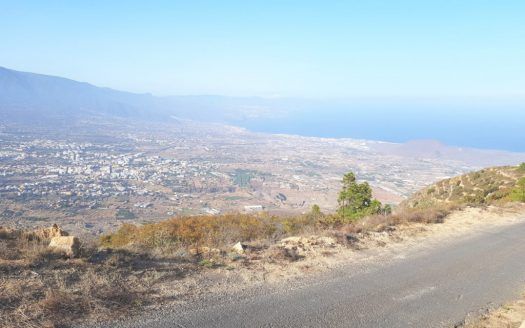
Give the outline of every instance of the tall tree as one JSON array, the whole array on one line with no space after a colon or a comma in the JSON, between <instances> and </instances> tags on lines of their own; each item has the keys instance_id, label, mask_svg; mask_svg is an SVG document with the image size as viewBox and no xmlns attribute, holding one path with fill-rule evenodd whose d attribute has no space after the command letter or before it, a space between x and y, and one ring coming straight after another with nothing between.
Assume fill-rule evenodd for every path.
<instances>
[{"instance_id":1,"label":"tall tree","mask_svg":"<svg viewBox=\"0 0 525 328\"><path fill-rule=\"evenodd\" d=\"M345 219L354 220L370 214L378 214L381 210L381 203L377 200L372 198L372 190L370 186L367 182L357 183L355 175L352 171L343 176L343 186L338 198L339 208L338 213Z\"/></svg>"}]
</instances>

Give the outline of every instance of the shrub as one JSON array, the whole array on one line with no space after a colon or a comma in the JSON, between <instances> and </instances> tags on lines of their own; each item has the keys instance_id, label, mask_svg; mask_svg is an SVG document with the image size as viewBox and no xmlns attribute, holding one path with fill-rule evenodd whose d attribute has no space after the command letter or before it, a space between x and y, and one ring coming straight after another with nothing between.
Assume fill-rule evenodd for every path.
<instances>
[{"instance_id":1,"label":"shrub","mask_svg":"<svg viewBox=\"0 0 525 328\"><path fill-rule=\"evenodd\" d=\"M311 215L292 217L277 217L264 214L260 215L242 214L226 214L217 216L198 216L173 218L165 221L138 226L125 224L115 233L101 237L100 243L103 247L118 248L134 244L150 248L177 249L197 246L222 247L230 245L239 241L250 241L260 239L274 239L290 234L296 234L307 228L314 227L318 219Z\"/></svg>"},{"instance_id":2,"label":"shrub","mask_svg":"<svg viewBox=\"0 0 525 328\"><path fill-rule=\"evenodd\" d=\"M432 208L428 208L418 209L414 208L408 209L404 209L396 213L392 217L392 222L395 224L400 224L413 222L418 223L443 223L446 216L450 214L454 210L458 208L457 206L453 205L444 205L440 206L436 206Z\"/></svg>"},{"instance_id":3,"label":"shrub","mask_svg":"<svg viewBox=\"0 0 525 328\"><path fill-rule=\"evenodd\" d=\"M524 177L520 179L519 179L516 186L512 191L510 195L510 198L512 201L525 202L525 177Z\"/></svg>"},{"instance_id":4,"label":"shrub","mask_svg":"<svg viewBox=\"0 0 525 328\"><path fill-rule=\"evenodd\" d=\"M453 211L460 207L453 205L443 205L427 208L402 208L398 210L393 214L389 215L370 215L360 220L345 224L339 226L337 230L345 234L359 233L371 231L380 232L385 230L393 226L410 223L421 223L430 224L443 223L446 217Z\"/></svg>"}]
</instances>

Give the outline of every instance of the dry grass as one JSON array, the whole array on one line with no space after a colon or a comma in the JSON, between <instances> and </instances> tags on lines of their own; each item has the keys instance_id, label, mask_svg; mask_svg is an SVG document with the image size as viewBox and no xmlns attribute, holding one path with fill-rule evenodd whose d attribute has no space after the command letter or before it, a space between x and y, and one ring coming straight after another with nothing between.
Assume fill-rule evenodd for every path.
<instances>
[{"instance_id":1,"label":"dry grass","mask_svg":"<svg viewBox=\"0 0 525 328\"><path fill-rule=\"evenodd\" d=\"M461 206L449 204L429 208L400 208L392 214L386 215L375 215L366 217L361 220L349 224L341 225L338 230L347 233L356 233L372 231L377 232L383 231L397 225L413 223L434 224L443 223L446 217L452 212L461 208Z\"/></svg>"},{"instance_id":2,"label":"dry grass","mask_svg":"<svg viewBox=\"0 0 525 328\"><path fill-rule=\"evenodd\" d=\"M217 216L203 216L175 218L162 222L138 226L125 224L115 233L102 237L101 244L105 247L113 249L137 249L146 250L151 254L157 254L170 255L175 254L191 257L189 250L207 249L208 251L214 249L219 252L212 252L219 257L231 251L231 246L239 241L245 243L258 245L264 249L272 249L268 256L282 260L297 260L296 256L285 250L271 247L284 237L302 235L322 235L335 237L342 244L350 246L357 241L351 238L349 243L349 235L364 232L379 232L391 229L398 225L414 223L428 224L443 223L447 215L460 206L444 205L425 208L401 208L392 214L384 215L372 215L350 223L335 214L327 215L307 215L285 218L263 215L232 214ZM202 257L207 254L198 254Z\"/></svg>"},{"instance_id":3,"label":"dry grass","mask_svg":"<svg viewBox=\"0 0 525 328\"><path fill-rule=\"evenodd\" d=\"M153 282L143 275L145 267L149 270L160 268L158 261L143 254L132 254L124 251L110 252L84 248L82 256L76 259L66 259L62 255L48 251L46 240L29 240L19 233L15 239L12 234L1 233L0 241L0 326L8 328L21 327L69 327L81 320L101 320L114 319L133 312L150 301L150 292ZM179 263L173 261L169 270L176 271Z\"/></svg>"},{"instance_id":4,"label":"dry grass","mask_svg":"<svg viewBox=\"0 0 525 328\"><path fill-rule=\"evenodd\" d=\"M498 328L523 327L525 324L525 298L522 294L522 298L518 300L487 312L478 317L467 317L464 323L456 327L461 328Z\"/></svg>"},{"instance_id":5,"label":"dry grass","mask_svg":"<svg viewBox=\"0 0 525 328\"><path fill-rule=\"evenodd\" d=\"M315 230L317 221L308 215L287 218L272 216L265 214L258 215L238 214L228 214L217 216L199 216L175 218L160 222L139 226L125 224L116 232L101 238L101 245L110 248L119 248L127 246L137 246L143 249L161 249L163 254L180 253L181 249L204 246L209 247L223 248L228 247L240 241L267 240L274 241L289 235L302 233L306 230Z\"/></svg>"}]
</instances>

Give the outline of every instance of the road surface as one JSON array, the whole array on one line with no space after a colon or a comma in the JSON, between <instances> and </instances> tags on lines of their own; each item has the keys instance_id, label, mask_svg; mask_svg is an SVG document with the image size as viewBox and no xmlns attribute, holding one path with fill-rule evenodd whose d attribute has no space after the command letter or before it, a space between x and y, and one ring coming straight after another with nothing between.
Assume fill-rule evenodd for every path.
<instances>
[{"instance_id":1,"label":"road surface","mask_svg":"<svg viewBox=\"0 0 525 328\"><path fill-rule=\"evenodd\" d=\"M397 259L389 259L363 267L347 265L343 268L321 275L298 286L284 286L270 290L246 291L239 295L194 303L190 306L152 313L116 326L125 327L162 328L167 327L387 327L452 327L463 320L468 313L478 313L482 309L516 298L525 286L525 223L518 223L510 226L494 228L479 235L421 250Z\"/></svg>"}]
</instances>

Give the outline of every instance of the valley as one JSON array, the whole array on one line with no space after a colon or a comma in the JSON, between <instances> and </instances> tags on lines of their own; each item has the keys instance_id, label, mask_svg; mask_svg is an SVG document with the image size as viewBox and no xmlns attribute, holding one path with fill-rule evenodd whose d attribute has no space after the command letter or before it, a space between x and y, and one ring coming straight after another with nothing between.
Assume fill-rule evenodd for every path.
<instances>
[{"instance_id":1,"label":"valley","mask_svg":"<svg viewBox=\"0 0 525 328\"><path fill-rule=\"evenodd\" d=\"M281 215L292 215L308 212L313 204L318 204L324 212L333 212L337 207L337 193L340 188L341 175L349 171L356 172L360 179L372 185L375 197L385 203L396 205L412 193L435 181L467 172L479 168L474 164L477 152L463 151L463 158L458 159L451 156L399 155L399 144L353 139L334 139L255 133L238 127L185 120L168 123L136 123L124 120L93 120L88 123L60 127L18 125L7 122L0 126L1 143L0 160L0 224L21 228L57 223L76 234L94 236L116 229L123 223L142 223L153 222L175 216L263 211ZM525 154L505 153L493 161L498 163L525 160Z\"/></svg>"}]
</instances>

